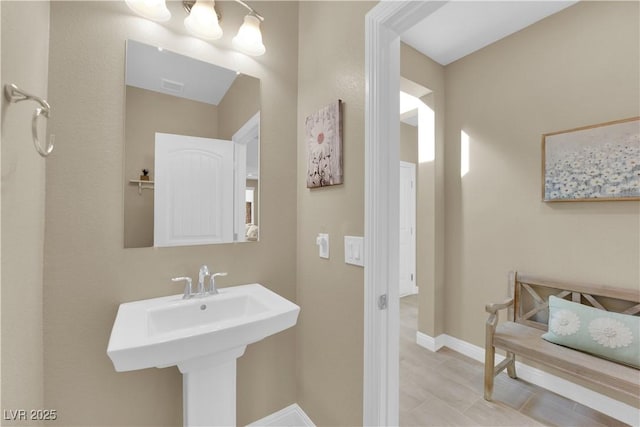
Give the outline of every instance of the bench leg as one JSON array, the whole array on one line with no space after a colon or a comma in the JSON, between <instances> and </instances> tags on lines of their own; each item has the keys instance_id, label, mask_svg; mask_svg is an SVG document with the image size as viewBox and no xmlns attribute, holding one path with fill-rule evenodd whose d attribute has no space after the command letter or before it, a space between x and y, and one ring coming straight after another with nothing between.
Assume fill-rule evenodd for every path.
<instances>
[{"instance_id":1,"label":"bench leg","mask_svg":"<svg viewBox=\"0 0 640 427\"><path fill-rule=\"evenodd\" d=\"M491 402L495 375L494 373L495 353L495 347L494 347L488 343L487 344L485 351L484 381L484 399Z\"/></svg>"},{"instance_id":2,"label":"bench leg","mask_svg":"<svg viewBox=\"0 0 640 427\"><path fill-rule=\"evenodd\" d=\"M517 378L515 363L515 354L511 352L506 352L506 357L510 359L510 362L507 366L507 372L510 378L515 379Z\"/></svg>"}]
</instances>

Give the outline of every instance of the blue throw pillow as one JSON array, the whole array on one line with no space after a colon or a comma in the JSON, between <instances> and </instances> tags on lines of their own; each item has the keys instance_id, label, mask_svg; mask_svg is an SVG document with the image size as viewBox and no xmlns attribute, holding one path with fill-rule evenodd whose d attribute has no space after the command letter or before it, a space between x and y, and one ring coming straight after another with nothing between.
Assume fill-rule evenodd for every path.
<instances>
[{"instance_id":1,"label":"blue throw pillow","mask_svg":"<svg viewBox=\"0 0 640 427\"><path fill-rule=\"evenodd\" d=\"M549 301L549 323L548 332L541 337L547 341L582 351L640 369L640 317L636 316L604 311L596 308L550 296Z\"/></svg>"}]
</instances>

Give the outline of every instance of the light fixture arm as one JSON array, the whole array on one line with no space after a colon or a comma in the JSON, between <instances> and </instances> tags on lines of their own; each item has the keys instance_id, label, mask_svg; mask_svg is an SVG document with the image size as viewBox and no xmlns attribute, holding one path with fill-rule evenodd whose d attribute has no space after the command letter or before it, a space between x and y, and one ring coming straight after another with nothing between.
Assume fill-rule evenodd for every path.
<instances>
[{"instance_id":1,"label":"light fixture arm","mask_svg":"<svg viewBox=\"0 0 640 427\"><path fill-rule=\"evenodd\" d=\"M241 0L233 0L236 2L245 7L250 13L252 15L259 19L262 22L264 22L264 17L261 15L254 9L243 1ZM183 0L182 4L185 11L190 14L192 8L195 3L195 0ZM222 16L220 12L214 6L219 20L222 20Z\"/></svg>"},{"instance_id":2,"label":"light fixture arm","mask_svg":"<svg viewBox=\"0 0 640 427\"><path fill-rule=\"evenodd\" d=\"M187 14L188 16L191 12L191 8L192 9L196 2L196 0L183 0L182 3L183 7ZM222 20L222 16L220 12L217 9L215 5L214 4L214 9L219 20Z\"/></svg>"},{"instance_id":3,"label":"light fixture arm","mask_svg":"<svg viewBox=\"0 0 640 427\"><path fill-rule=\"evenodd\" d=\"M233 0L236 2L240 4L250 11L250 14L254 16L260 20L262 22L264 22L264 17L263 17L254 9L243 1L241 0Z\"/></svg>"}]
</instances>

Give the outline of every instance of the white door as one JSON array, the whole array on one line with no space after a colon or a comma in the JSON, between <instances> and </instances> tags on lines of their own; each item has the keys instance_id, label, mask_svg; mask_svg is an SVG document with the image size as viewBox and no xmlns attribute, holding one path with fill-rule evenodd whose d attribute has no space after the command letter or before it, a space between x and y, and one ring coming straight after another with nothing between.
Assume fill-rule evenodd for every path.
<instances>
[{"instance_id":1,"label":"white door","mask_svg":"<svg viewBox=\"0 0 640 427\"><path fill-rule=\"evenodd\" d=\"M156 133L155 146L154 242L154 246L173 246L233 242L233 231L234 147L232 141L160 133Z\"/></svg>"},{"instance_id":2,"label":"white door","mask_svg":"<svg viewBox=\"0 0 640 427\"><path fill-rule=\"evenodd\" d=\"M415 234L416 222L416 187L415 185L416 167L414 163L400 162L399 217L400 215L399 246L399 275L399 296L417 293L416 280L416 238Z\"/></svg>"}]
</instances>

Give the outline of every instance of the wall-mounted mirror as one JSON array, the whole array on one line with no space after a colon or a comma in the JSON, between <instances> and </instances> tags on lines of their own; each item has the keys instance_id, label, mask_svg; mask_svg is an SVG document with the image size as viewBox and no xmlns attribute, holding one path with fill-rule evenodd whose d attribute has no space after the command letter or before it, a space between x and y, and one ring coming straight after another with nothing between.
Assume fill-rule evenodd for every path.
<instances>
[{"instance_id":1,"label":"wall-mounted mirror","mask_svg":"<svg viewBox=\"0 0 640 427\"><path fill-rule=\"evenodd\" d=\"M255 241L259 235L259 201L260 83L259 79L157 47L129 40L126 47L126 61L124 179L124 248L160 246L176 246Z\"/></svg>"}]
</instances>

